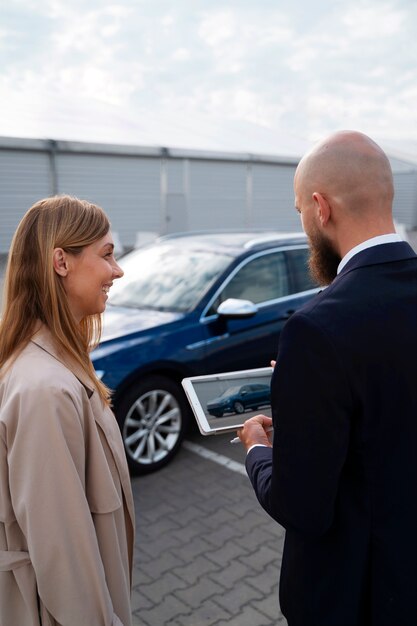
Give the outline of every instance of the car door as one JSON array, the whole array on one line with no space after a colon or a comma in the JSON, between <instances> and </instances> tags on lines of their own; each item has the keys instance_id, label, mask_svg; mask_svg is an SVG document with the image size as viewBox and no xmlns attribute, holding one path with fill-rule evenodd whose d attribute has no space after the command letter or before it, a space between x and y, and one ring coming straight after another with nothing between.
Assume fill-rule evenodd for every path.
<instances>
[{"instance_id":1,"label":"car door","mask_svg":"<svg viewBox=\"0 0 417 626\"><path fill-rule=\"evenodd\" d=\"M226 280L210 302L202 318L202 323L205 327L206 343L205 372L215 372L268 366L271 359L276 357L279 334L284 324L297 306L297 296L292 293L293 287L289 274L287 261L284 250L275 249L256 253L242 262ZM218 306L229 297L249 300L258 306L258 312L252 318L238 319L227 319L216 313Z\"/></svg>"},{"instance_id":2,"label":"car door","mask_svg":"<svg viewBox=\"0 0 417 626\"><path fill-rule=\"evenodd\" d=\"M252 396L253 394L252 405L254 407L258 407L266 405L270 402L270 393L269 386L261 384L253 384L252 387Z\"/></svg>"}]
</instances>

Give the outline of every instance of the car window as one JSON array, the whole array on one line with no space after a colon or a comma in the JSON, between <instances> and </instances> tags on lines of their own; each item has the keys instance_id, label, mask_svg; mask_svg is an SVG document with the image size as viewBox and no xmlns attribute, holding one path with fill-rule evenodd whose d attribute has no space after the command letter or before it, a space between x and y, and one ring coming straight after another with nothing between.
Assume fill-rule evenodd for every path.
<instances>
[{"instance_id":1,"label":"car window","mask_svg":"<svg viewBox=\"0 0 417 626\"><path fill-rule=\"evenodd\" d=\"M196 306L203 295L210 287L215 279L222 273L231 261L230 257L219 253L205 250L182 249L178 246L166 244L162 244L134 251L118 261L124 272L123 279L114 282L108 303L121 306L163 310L186 311Z\"/></svg>"},{"instance_id":2,"label":"car window","mask_svg":"<svg viewBox=\"0 0 417 626\"><path fill-rule=\"evenodd\" d=\"M291 293L300 292L312 289L317 287L317 285L313 280L310 274L308 266L309 250L308 248L299 248L301 249L287 250L286 253L292 278Z\"/></svg>"},{"instance_id":3,"label":"car window","mask_svg":"<svg viewBox=\"0 0 417 626\"><path fill-rule=\"evenodd\" d=\"M229 298L233 298L249 300L256 304L279 298L289 294L289 286L285 258L283 252L276 252L262 255L251 260L241 267L224 288L208 311L208 315L212 315L216 313L219 305L225 300Z\"/></svg>"}]
</instances>

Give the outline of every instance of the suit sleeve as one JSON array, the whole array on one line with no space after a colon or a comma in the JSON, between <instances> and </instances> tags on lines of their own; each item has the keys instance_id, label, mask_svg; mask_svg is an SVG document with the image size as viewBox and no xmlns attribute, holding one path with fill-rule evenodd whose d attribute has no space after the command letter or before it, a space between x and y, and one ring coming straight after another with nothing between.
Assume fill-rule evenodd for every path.
<instances>
[{"instance_id":1,"label":"suit sleeve","mask_svg":"<svg viewBox=\"0 0 417 626\"><path fill-rule=\"evenodd\" d=\"M287 323L281 335L278 357L271 384L274 427L274 440L273 449L255 448L249 452L246 462L247 470L259 501L264 509L283 526L310 535L322 535L332 524L340 474L345 461L349 444L350 422L353 409L351 393L341 357L324 331L302 314L296 314Z\"/></svg>"},{"instance_id":2,"label":"suit sleeve","mask_svg":"<svg viewBox=\"0 0 417 626\"><path fill-rule=\"evenodd\" d=\"M8 455L11 499L17 521L27 540L29 554L36 578L40 598L43 606L56 621L63 626L87 624L91 626L122 626L121 621L114 613L105 578L92 516L85 494L86 446L81 408L67 391L53 388L27 390L13 397L11 410L15 413L13 432L9 432Z\"/></svg>"}]
</instances>

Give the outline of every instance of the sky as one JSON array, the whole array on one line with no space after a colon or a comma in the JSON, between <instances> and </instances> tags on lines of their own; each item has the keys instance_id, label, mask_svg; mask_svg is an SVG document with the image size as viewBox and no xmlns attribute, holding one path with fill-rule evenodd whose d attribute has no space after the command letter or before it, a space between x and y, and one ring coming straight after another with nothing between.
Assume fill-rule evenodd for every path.
<instances>
[{"instance_id":1,"label":"sky","mask_svg":"<svg viewBox=\"0 0 417 626\"><path fill-rule=\"evenodd\" d=\"M230 0L4 0L0 9L0 136L24 137L300 156L311 144L337 129L357 129L403 153L417 154L417 1L409 0Z\"/></svg>"}]
</instances>

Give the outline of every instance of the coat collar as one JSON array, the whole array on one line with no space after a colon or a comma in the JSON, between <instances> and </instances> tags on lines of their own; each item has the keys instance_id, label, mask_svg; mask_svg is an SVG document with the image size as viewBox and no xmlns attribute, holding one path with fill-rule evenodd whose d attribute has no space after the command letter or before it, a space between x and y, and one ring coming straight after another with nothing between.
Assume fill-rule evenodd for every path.
<instances>
[{"instance_id":1,"label":"coat collar","mask_svg":"<svg viewBox=\"0 0 417 626\"><path fill-rule=\"evenodd\" d=\"M368 248L356 254L347 262L338 275L338 277L342 276L351 271L358 268L371 265L392 262L414 258L417 259L417 256L411 247L407 242L400 242L396 243L390 243L382 244Z\"/></svg>"},{"instance_id":2,"label":"coat collar","mask_svg":"<svg viewBox=\"0 0 417 626\"><path fill-rule=\"evenodd\" d=\"M86 389L88 397L90 398L96 390L93 382L87 375L78 363L77 363L68 355L59 350L48 327L40 321L37 325L34 335L30 338L32 342L45 351L70 370Z\"/></svg>"}]
</instances>

